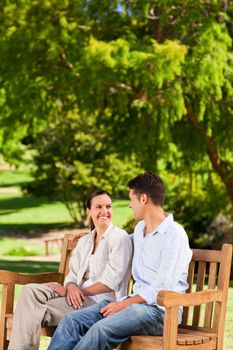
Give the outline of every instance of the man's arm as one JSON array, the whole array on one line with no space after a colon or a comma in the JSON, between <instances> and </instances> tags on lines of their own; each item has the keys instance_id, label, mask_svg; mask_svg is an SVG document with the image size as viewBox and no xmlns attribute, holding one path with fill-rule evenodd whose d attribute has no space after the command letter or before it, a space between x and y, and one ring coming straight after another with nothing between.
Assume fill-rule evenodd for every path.
<instances>
[{"instance_id":1,"label":"man's arm","mask_svg":"<svg viewBox=\"0 0 233 350\"><path fill-rule=\"evenodd\" d=\"M130 297L125 299L125 300L117 302L112 302L110 303L100 310L100 311L104 317L106 317L110 315L120 311L132 304L137 303L143 304L147 302L146 301L138 295L137 295Z\"/></svg>"}]
</instances>

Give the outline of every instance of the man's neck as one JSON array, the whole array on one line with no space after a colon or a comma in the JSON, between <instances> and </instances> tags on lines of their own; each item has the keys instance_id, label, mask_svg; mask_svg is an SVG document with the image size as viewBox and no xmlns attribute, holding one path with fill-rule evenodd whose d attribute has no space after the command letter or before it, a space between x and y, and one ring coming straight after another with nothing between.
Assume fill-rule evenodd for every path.
<instances>
[{"instance_id":1,"label":"man's neck","mask_svg":"<svg viewBox=\"0 0 233 350\"><path fill-rule=\"evenodd\" d=\"M163 222L166 217L165 213L161 207L153 207L145 213L144 219L145 223L145 227L144 234L145 236L152 232L156 231L157 227Z\"/></svg>"}]
</instances>

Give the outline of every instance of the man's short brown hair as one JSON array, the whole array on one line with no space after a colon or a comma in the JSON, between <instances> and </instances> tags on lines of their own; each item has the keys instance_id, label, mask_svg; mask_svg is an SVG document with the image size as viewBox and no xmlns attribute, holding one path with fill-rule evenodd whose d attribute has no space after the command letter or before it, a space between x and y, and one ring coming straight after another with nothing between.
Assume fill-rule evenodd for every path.
<instances>
[{"instance_id":1,"label":"man's short brown hair","mask_svg":"<svg viewBox=\"0 0 233 350\"><path fill-rule=\"evenodd\" d=\"M144 173L139 175L133 179L128 182L128 187L134 191L134 193L139 195L146 194L151 200L154 204L163 207L166 192L165 191L165 187L164 183L160 177L150 172L146 172Z\"/></svg>"}]
</instances>

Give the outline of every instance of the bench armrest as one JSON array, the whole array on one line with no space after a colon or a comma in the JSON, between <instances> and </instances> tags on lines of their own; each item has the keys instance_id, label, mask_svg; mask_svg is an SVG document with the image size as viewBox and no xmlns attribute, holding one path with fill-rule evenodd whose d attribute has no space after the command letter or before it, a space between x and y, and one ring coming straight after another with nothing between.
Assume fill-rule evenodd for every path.
<instances>
[{"instance_id":1,"label":"bench armrest","mask_svg":"<svg viewBox=\"0 0 233 350\"><path fill-rule=\"evenodd\" d=\"M4 285L11 284L21 284L23 285L29 283L44 283L54 281L52 282L57 282L62 283L63 281L63 274L61 273L55 273L51 272L51 273L30 274L21 274L10 271L4 270L0 270L0 284Z\"/></svg>"},{"instance_id":2,"label":"bench armrest","mask_svg":"<svg viewBox=\"0 0 233 350\"><path fill-rule=\"evenodd\" d=\"M223 294L221 290L209 290L183 294L170 291L164 291L164 290L159 292L157 299L159 305L167 307L178 306L195 306L203 304L206 304L210 302L217 302L215 301L221 302L223 298Z\"/></svg>"}]
</instances>

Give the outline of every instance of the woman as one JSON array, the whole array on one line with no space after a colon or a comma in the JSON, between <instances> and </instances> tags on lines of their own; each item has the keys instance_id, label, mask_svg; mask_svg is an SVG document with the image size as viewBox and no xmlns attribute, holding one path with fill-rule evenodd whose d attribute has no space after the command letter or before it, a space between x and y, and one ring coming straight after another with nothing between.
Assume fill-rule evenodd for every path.
<instances>
[{"instance_id":1,"label":"woman","mask_svg":"<svg viewBox=\"0 0 233 350\"><path fill-rule=\"evenodd\" d=\"M13 319L12 333L8 350L32 350L39 349L40 332L41 326L48 325L57 325L64 314L78 308L85 307L101 301L107 298L111 300L117 300L127 293L127 287L130 275L130 266L132 254L132 247L130 239L126 232L111 223L112 215L112 201L109 193L100 189L98 189L91 193L87 201L87 211L90 216L92 231L81 238L73 252L70 261L70 273L65 277L64 286L54 282L43 284L31 284L25 285L22 289Z\"/></svg>"}]
</instances>

